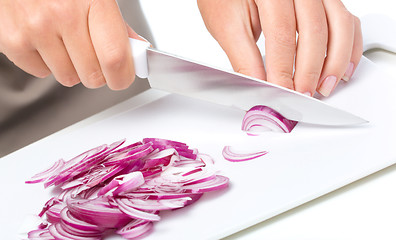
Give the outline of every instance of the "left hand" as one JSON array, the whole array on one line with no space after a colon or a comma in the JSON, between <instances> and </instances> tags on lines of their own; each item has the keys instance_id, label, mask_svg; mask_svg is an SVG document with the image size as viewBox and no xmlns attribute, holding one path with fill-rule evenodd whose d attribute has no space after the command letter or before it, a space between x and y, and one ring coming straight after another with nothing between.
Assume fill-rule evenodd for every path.
<instances>
[{"instance_id":1,"label":"left hand","mask_svg":"<svg viewBox=\"0 0 396 240\"><path fill-rule=\"evenodd\" d=\"M198 5L207 28L212 35L219 43L226 53L235 71L273 83L311 96L317 91L324 96L329 96L341 79L348 81L359 62L362 55L362 36L359 19L348 11L340 0L204 0L198 0ZM265 37L266 63L265 69L262 57L256 43L262 31ZM298 33L298 39L296 42L296 33Z\"/></svg>"}]
</instances>

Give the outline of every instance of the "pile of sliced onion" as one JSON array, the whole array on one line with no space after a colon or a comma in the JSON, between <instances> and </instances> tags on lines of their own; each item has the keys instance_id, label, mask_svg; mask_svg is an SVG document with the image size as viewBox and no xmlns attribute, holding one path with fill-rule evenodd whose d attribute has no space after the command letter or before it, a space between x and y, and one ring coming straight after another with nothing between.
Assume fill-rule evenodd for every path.
<instances>
[{"instance_id":1,"label":"pile of sliced onion","mask_svg":"<svg viewBox=\"0 0 396 240\"><path fill-rule=\"evenodd\" d=\"M286 118L279 113L273 109L269 107L261 105L258 105L251 108L245 115L242 122L242 130L246 132L250 135L256 135L261 132L270 131L289 133L293 130L297 123L296 121L290 120Z\"/></svg>"},{"instance_id":2,"label":"pile of sliced onion","mask_svg":"<svg viewBox=\"0 0 396 240\"><path fill-rule=\"evenodd\" d=\"M153 229L153 223L160 220L159 212L166 210L172 210L182 208L197 201L203 193L226 188L229 182L229 178L216 174L212 160L208 155L202 154L183 143L163 139L147 138L139 142L120 148L125 139L108 145L105 144L87 151L67 161L61 159L55 162L49 169L35 175L25 183L44 183L44 187L55 186L62 190L60 194L48 200L39 215L44 220L37 228L28 233L28 239L102 239L103 235L115 232L127 239L132 239L146 235Z\"/></svg>"}]
</instances>

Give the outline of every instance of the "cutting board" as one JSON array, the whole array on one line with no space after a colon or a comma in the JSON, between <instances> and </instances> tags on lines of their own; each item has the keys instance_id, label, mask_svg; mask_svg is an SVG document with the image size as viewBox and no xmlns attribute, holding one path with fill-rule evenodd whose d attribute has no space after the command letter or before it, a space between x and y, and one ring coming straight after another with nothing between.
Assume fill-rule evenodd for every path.
<instances>
[{"instance_id":1,"label":"cutting board","mask_svg":"<svg viewBox=\"0 0 396 240\"><path fill-rule=\"evenodd\" d=\"M52 162L62 157L68 159L90 148L125 138L131 143L146 137L157 137L182 141L212 156L220 173L230 178L230 188L218 192L206 194L197 203L180 210L161 213L162 220L154 226L154 232L146 239L219 239L300 205L395 163L396 159L395 143L396 131L394 124L396 118L395 95L396 85L395 81L380 71L372 62L363 58L353 78L347 84L342 83L331 97L323 100L333 105L352 112L369 120L369 124L347 128L321 127L299 123L291 134L268 133L258 137L247 136L240 129L244 112L233 109L174 95L168 95L155 90L149 90L142 95L151 97L153 101L137 104L139 96L127 102L130 106L128 110L104 119L74 131L52 135L22 149L1 159L0 176L0 226L1 238L9 240L18 239L18 232L21 224L33 214L37 214L48 199L54 192L53 188L44 190L41 184L27 185L23 182L34 174L50 166ZM203 28L203 24L198 25L189 19L199 18L199 13L194 10L193 14L188 11L175 14L177 22L182 24L185 35L198 40L206 47L211 56L195 55L201 49L188 46L181 47L176 44L168 46L157 40L157 46L164 46L165 50L185 56L195 56L195 59L215 65L225 66L218 63L227 60L216 43ZM229 145L240 151L267 150L269 154L249 162L231 163L223 159L221 152L224 145ZM163 17L149 19L156 35L172 38L179 37L180 29L174 28L175 24L165 24L173 28L164 28ZM376 44L378 40L389 40L389 30L384 38L380 36L375 25L373 28L363 28L366 41L370 36L370 47L388 47L396 41L388 41L383 44ZM158 4L173 6L176 4L152 2L152 15L168 14ZM180 1L179 4L185 4L184 9L191 8L189 1ZM201 27L203 30L201 36L194 35ZM143 10L150 1L142 1ZM120 239L116 236L109 239Z\"/></svg>"},{"instance_id":2,"label":"cutting board","mask_svg":"<svg viewBox=\"0 0 396 240\"><path fill-rule=\"evenodd\" d=\"M309 201L386 167L396 162L396 154L394 146L396 138L396 107L395 84L391 78L380 71L372 62L363 58L353 78L346 84L342 84L326 102L357 114L370 121L368 124L354 127L323 127L299 123L291 134L268 133L258 137L248 136L240 131L241 121L245 112L176 95L165 95L159 91L160 98L77 130L44 139L1 159L0 178L0 187L2 194L0 201L0 226L3 239L17 239L17 233L21 222L32 214L38 213L45 202L54 192L50 189L44 190L41 184L27 185L23 182L35 173L44 169L60 157L67 159L83 151L104 143L109 143L126 137L129 144L147 137L156 137L182 141L212 156L220 173L230 178L230 186L227 190L206 194L199 202L180 210L161 213L162 220L155 224L154 231L147 239L218 239L231 234ZM270 153L255 160L237 163L224 160L220 152L225 145L229 145L240 151L265 150ZM151 94L156 94L156 90L149 90ZM119 239L115 236L109 239Z\"/></svg>"}]
</instances>

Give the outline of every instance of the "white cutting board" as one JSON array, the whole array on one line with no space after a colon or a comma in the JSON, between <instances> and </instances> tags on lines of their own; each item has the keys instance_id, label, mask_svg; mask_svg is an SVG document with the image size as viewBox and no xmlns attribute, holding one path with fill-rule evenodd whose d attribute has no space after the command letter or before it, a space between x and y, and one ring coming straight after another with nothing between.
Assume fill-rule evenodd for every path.
<instances>
[{"instance_id":1,"label":"white cutting board","mask_svg":"<svg viewBox=\"0 0 396 240\"><path fill-rule=\"evenodd\" d=\"M159 137L183 141L205 153L212 155L221 174L228 176L231 180L230 188L225 191L207 194L195 204L184 209L161 214L163 220L155 225L155 231L146 239L218 239L276 215L388 166L396 162L396 152L392 148L396 142L396 129L392 124L396 119L395 97L396 83L382 73L368 59L363 59L354 77L349 83L339 87L334 95L325 101L368 119L370 123L365 126L352 128L335 128L317 127L299 124L291 134L276 134L270 133L260 137L248 137L240 131L240 124L244 113L238 110L231 109L174 95L170 95L136 108L133 103L130 110L73 132L48 137L1 159L0 176L0 230L2 239L17 239L17 234L20 224L27 216L38 213L45 202L52 194L52 190L43 190L42 184L27 185L23 182L33 174L44 169L60 157L69 158L92 147L124 138L130 143L146 137ZM212 56L198 56L188 44L181 48L156 42L166 50L183 55L194 55L195 59L215 64L227 60L211 37L199 35L210 53L217 53ZM253 161L240 163L231 163L224 160L220 154L224 145L230 145L244 149L268 150L269 154ZM155 34L174 39L175 33L161 27ZM188 21L178 21L188 26L189 31L196 31L197 26ZM152 14L157 15L165 12L162 7L157 6ZM164 94L150 89L146 94L152 96ZM193 34L187 34L192 38L197 39ZM186 11L185 17L192 17ZM156 20L163 22L163 17Z\"/></svg>"},{"instance_id":2,"label":"white cutting board","mask_svg":"<svg viewBox=\"0 0 396 240\"><path fill-rule=\"evenodd\" d=\"M366 59L363 59L353 79L347 84L343 84L327 102L368 119L370 123L364 126L348 128L328 128L299 124L291 134L268 133L260 137L248 137L239 130L243 115L242 111L174 95L168 95L157 100L67 134L44 139L1 159L0 178L0 187L2 194L0 200L0 230L3 239L17 239L17 233L20 222L31 214L38 213L45 202L52 195L52 190L43 190L42 184L30 185L23 184L25 179L50 165L50 163L61 157L69 158L89 148L126 137L130 143L146 137L158 137L182 141L214 157L220 173L229 177L231 181L229 189L214 193L207 194L199 201L193 205L184 209L171 212L161 213L162 220L155 225L155 231L146 239L218 239L276 215L345 185L388 166L396 162L396 152L394 148L396 133L394 125L396 119L395 94L396 87L390 78L377 69L375 65ZM271 152L263 157L252 161L236 163L228 162L222 158L221 152L224 145L229 145L248 150L254 149L265 150Z\"/></svg>"}]
</instances>

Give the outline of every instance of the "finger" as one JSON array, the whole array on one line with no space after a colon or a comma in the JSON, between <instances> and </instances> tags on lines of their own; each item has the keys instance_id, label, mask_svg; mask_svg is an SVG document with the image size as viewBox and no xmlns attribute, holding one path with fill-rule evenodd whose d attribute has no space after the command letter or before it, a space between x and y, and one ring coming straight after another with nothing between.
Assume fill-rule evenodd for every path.
<instances>
[{"instance_id":1,"label":"finger","mask_svg":"<svg viewBox=\"0 0 396 240\"><path fill-rule=\"evenodd\" d=\"M5 54L8 58L11 61L17 66L26 72L36 77L40 78L44 78L51 74L50 70L45 63L38 52L35 50L28 50L30 51L18 52L12 52L8 51Z\"/></svg>"},{"instance_id":2,"label":"finger","mask_svg":"<svg viewBox=\"0 0 396 240\"><path fill-rule=\"evenodd\" d=\"M126 89L133 81L135 77L134 69L131 51L128 38L128 33L125 27L125 24L117 4L115 0L97 0L92 2L89 13L88 21L90 36L104 76L109 87L114 90Z\"/></svg>"},{"instance_id":3,"label":"finger","mask_svg":"<svg viewBox=\"0 0 396 240\"><path fill-rule=\"evenodd\" d=\"M35 48L31 44L23 35L18 34L17 35L15 31L14 34L9 34L6 38L2 35L0 35L0 43L2 43L0 47L0 53L3 52L7 57L11 61L17 66L26 72L36 77L43 78L47 76L51 73L49 69L44 62L40 55ZM2 47L6 45L8 47Z\"/></svg>"},{"instance_id":4,"label":"finger","mask_svg":"<svg viewBox=\"0 0 396 240\"><path fill-rule=\"evenodd\" d=\"M354 41L354 20L353 15L351 15L340 1L328 0L323 0L324 7L326 12L329 29L329 39L327 55L324 65L321 78L319 85L318 92L324 96L329 96L347 70L349 64L351 59L353 43Z\"/></svg>"},{"instance_id":5,"label":"finger","mask_svg":"<svg viewBox=\"0 0 396 240\"><path fill-rule=\"evenodd\" d=\"M327 23L326 16L322 2L315 0L294 0L297 23L298 33L298 37L296 59L294 78L294 86L296 91L312 96L316 90L322 70L326 52L328 35Z\"/></svg>"},{"instance_id":6,"label":"finger","mask_svg":"<svg viewBox=\"0 0 396 240\"><path fill-rule=\"evenodd\" d=\"M296 24L294 12L294 5L292 0L279 0L275 1L271 0L256 0L260 17L261 26L265 37L266 61L267 81L271 82L290 89L294 89L292 78L293 74L294 58L296 51Z\"/></svg>"},{"instance_id":7,"label":"finger","mask_svg":"<svg viewBox=\"0 0 396 240\"><path fill-rule=\"evenodd\" d=\"M75 70L84 86L88 88L97 88L101 87L107 83L104 76L97 56L89 34L88 26L86 24L82 24L86 21L82 16L75 15L74 18L77 19L81 18L81 20L69 21L63 21L62 32L63 41ZM82 23L80 24L74 24L75 26L67 25L69 24L73 24L73 22Z\"/></svg>"},{"instance_id":8,"label":"finger","mask_svg":"<svg viewBox=\"0 0 396 240\"><path fill-rule=\"evenodd\" d=\"M354 41L351 58L350 62L346 71L343 77L342 76L342 80L347 81L349 81L353 74L355 69L359 62L363 53L363 43L361 25L359 18L355 17L354 18Z\"/></svg>"},{"instance_id":9,"label":"finger","mask_svg":"<svg viewBox=\"0 0 396 240\"><path fill-rule=\"evenodd\" d=\"M45 63L51 71L54 76L58 82L65 86L71 87L79 83L80 80L74 67L71 61L64 45L61 39L55 36L50 38L43 36L40 41L36 43L36 47L38 51Z\"/></svg>"},{"instance_id":10,"label":"finger","mask_svg":"<svg viewBox=\"0 0 396 240\"><path fill-rule=\"evenodd\" d=\"M258 12L255 4L241 4L237 1L225 2L208 0L202 1L198 1L198 5L206 26L209 31L223 49L229 59L234 71L260 79L265 80L266 77L263 60L260 52L256 44L256 42L261 32L261 28L259 24ZM222 8L221 14L215 9Z\"/></svg>"},{"instance_id":11,"label":"finger","mask_svg":"<svg viewBox=\"0 0 396 240\"><path fill-rule=\"evenodd\" d=\"M238 31L238 33L230 34L229 37L219 40L219 43L225 52L235 72L236 72L256 78L266 80L266 76L263 59L254 39L250 37L247 33L245 33Z\"/></svg>"}]
</instances>

